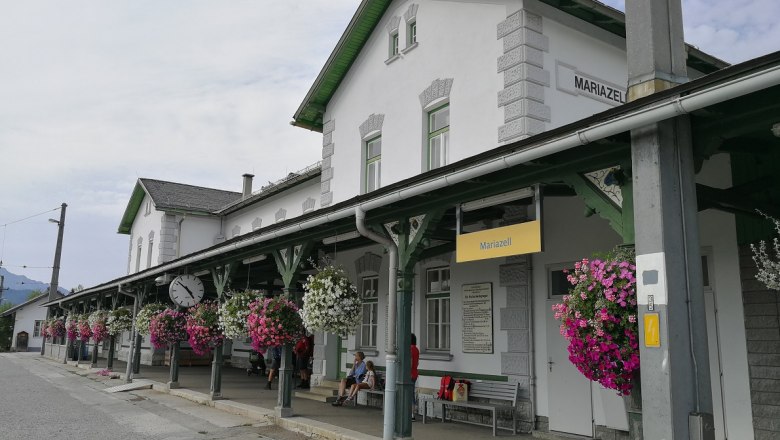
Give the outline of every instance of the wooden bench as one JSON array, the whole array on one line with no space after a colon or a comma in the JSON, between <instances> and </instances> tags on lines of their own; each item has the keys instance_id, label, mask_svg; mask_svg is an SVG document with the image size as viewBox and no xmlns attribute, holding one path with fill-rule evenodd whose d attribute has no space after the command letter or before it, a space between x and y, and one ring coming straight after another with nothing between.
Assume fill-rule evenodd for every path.
<instances>
[{"instance_id":1,"label":"wooden bench","mask_svg":"<svg viewBox=\"0 0 780 440\"><path fill-rule=\"evenodd\" d=\"M366 402L366 406L374 406L370 403L375 399L383 399L384 395L385 380L383 372L376 371L376 384L373 390L368 389L364 390L360 390L359 393L366 393L367 397Z\"/></svg>"},{"instance_id":2,"label":"wooden bench","mask_svg":"<svg viewBox=\"0 0 780 440\"><path fill-rule=\"evenodd\" d=\"M442 405L442 422L446 422L446 407L458 407L465 408L468 414L468 408L474 408L488 411L492 413L492 421L493 435L497 436L497 429L510 429L497 426L497 411L511 411L513 424L511 429L513 434L517 434L517 423L516 408L518 400L519 384L503 382L483 381L471 381L468 392L469 401L457 402L437 399L432 396L419 396L422 407L422 421L426 424L427 412L427 404L432 403L434 412L437 404ZM466 423L470 423L485 426L491 425L465 420L457 420ZM486 402L470 400L473 398L488 399Z\"/></svg>"}]
</instances>

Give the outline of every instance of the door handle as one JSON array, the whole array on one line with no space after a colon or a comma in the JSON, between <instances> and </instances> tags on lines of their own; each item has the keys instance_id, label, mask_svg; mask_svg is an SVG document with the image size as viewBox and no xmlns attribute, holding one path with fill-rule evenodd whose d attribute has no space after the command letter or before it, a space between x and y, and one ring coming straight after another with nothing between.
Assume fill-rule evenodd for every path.
<instances>
[{"instance_id":1,"label":"door handle","mask_svg":"<svg viewBox=\"0 0 780 440\"><path fill-rule=\"evenodd\" d=\"M552 361L552 358L549 358L548 363L548 368L550 373L552 371L552 367L555 362Z\"/></svg>"}]
</instances>

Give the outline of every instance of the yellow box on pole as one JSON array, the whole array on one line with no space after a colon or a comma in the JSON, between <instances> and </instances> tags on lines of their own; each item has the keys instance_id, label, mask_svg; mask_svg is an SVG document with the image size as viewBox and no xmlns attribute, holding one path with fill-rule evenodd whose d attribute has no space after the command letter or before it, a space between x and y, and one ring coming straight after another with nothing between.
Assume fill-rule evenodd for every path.
<instances>
[{"instance_id":1,"label":"yellow box on pole","mask_svg":"<svg viewBox=\"0 0 780 440\"><path fill-rule=\"evenodd\" d=\"M660 321L658 313L646 313L644 316L644 331L645 347L660 347Z\"/></svg>"},{"instance_id":2,"label":"yellow box on pole","mask_svg":"<svg viewBox=\"0 0 780 440\"><path fill-rule=\"evenodd\" d=\"M541 224L540 220L536 220L518 224L476 232L458 235L456 243L456 262L464 262L538 252L542 251Z\"/></svg>"}]
</instances>

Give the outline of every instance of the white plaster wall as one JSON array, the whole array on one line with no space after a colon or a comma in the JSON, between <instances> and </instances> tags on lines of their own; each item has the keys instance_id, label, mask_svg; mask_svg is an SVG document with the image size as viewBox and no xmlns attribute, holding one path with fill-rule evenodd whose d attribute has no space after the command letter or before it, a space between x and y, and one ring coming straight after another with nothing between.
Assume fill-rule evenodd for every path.
<instances>
[{"instance_id":1,"label":"white plaster wall","mask_svg":"<svg viewBox=\"0 0 780 440\"><path fill-rule=\"evenodd\" d=\"M450 163L498 147L497 128L504 123L504 109L498 107L497 93L503 89L503 74L497 73L497 60L503 53L503 41L496 38L497 26L523 3L516 2L420 1L417 17L418 46L388 65L388 34L385 27L392 16L403 16L410 2L393 2L329 103L324 120L335 120L334 143L332 191L334 204L360 193L362 140L358 128L372 113L385 115L382 131L382 187L423 172L423 148L426 137L427 121L418 97L435 79L454 78L450 101ZM551 87L545 89L545 104L552 108L552 118L547 130L610 108L608 104L582 96L572 96L555 88L555 59L574 65L589 74L626 87L625 51L621 46L622 40L592 26L584 25L595 37L567 27L570 23L544 17L544 35L549 37L550 51L544 54L544 63L551 76ZM533 1L525 2L536 13L548 13L553 10ZM405 27L402 19L400 30L401 48L406 44Z\"/></svg>"},{"instance_id":2,"label":"white plaster wall","mask_svg":"<svg viewBox=\"0 0 780 440\"><path fill-rule=\"evenodd\" d=\"M710 276L718 309L717 320L720 338L723 397L722 404L725 410L727 438L751 440L755 437L753 430L743 306L739 267L739 262L735 220L732 214L711 210L699 212L700 245L711 248L713 261ZM697 182L718 188L731 187L730 161L728 155L720 154L705 162L701 172L697 176ZM717 360L717 353L710 353L711 363ZM723 426L716 421L716 428L720 431ZM718 380L717 376L713 376L713 380ZM722 405L716 401L714 405ZM723 438L719 431L719 438Z\"/></svg>"},{"instance_id":3,"label":"white plaster wall","mask_svg":"<svg viewBox=\"0 0 780 440\"><path fill-rule=\"evenodd\" d=\"M317 177L312 179L255 204L227 216L224 220L223 233L227 239L232 238L232 231L235 226L239 226L241 235L252 232L252 222L258 217L262 220L261 227L272 225L276 222L276 213L282 208L286 209L286 220L303 214L303 202L312 197L315 201L314 209L320 209L320 181Z\"/></svg>"},{"instance_id":4,"label":"white plaster wall","mask_svg":"<svg viewBox=\"0 0 780 440\"><path fill-rule=\"evenodd\" d=\"M547 129L555 128L609 109L620 104L611 105L584 95L575 96L558 89L559 79L556 73L556 63L560 62L575 67L584 73L619 86L625 89L627 82L627 65L624 39L617 41L616 37L592 26L587 27L587 33L571 27L572 17L562 16L563 21L558 21L547 17L543 19L544 33L549 39L550 51L544 56L544 68L550 73L551 87L545 90L545 104L551 108L551 122L547 125ZM561 16L560 11L555 11L555 17ZM619 47L621 42L623 47Z\"/></svg>"},{"instance_id":5,"label":"white plaster wall","mask_svg":"<svg viewBox=\"0 0 780 440\"><path fill-rule=\"evenodd\" d=\"M451 126L450 133L450 158L453 162L497 146L497 127L503 123L503 113L497 106L497 92L504 82L496 67L498 57L503 54L501 42L496 39L496 25L507 17L507 9L504 4L473 2L437 1L420 1L417 16L418 46L388 65L383 62L388 58L388 36L386 26L391 16L402 16L400 31L401 48L405 47L406 35L402 17L410 2L397 2L392 3L331 100L324 120L335 119L333 168L334 177L331 183L334 204L359 194L362 143L358 127L373 113L385 115L382 131L382 186L419 174L422 170L422 151L427 121L418 97L436 79L454 78L450 99Z\"/></svg>"},{"instance_id":6,"label":"white plaster wall","mask_svg":"<svg viewBox=\"0 0 780 440\"><path fill-rule=\"evenodd\" d=\"M179 256L183 256L203 249L215 245L215 239L220 232L220 219L216 217L190 216L185 216L181 224ZM181 218L177 216L177 221Z\"/></svg>"},{"instance_id":7,"label":"white plaster wall","mask_svg":"<svg viewBox=\"0 0 780 440\"><path fill-rule=\"evenodd\" d=\"M44 303L44 298L41 299L20 309L15 312L15 319L12 340L12 347L16 348L16 337L18 333L23 331L28 333L28 350L36 349L40 350L43 338L39 337L33 337L34 333L34 325L36 320L46 320L46 308L39 306Z\"/></svg>"},{"instance_id":8,"label":"white plaster wall","mask_svg":"<svg viewBox=\"0 0 780 440\"><path fill-rule=\"evenodd\" d=\"M130 234L130 257L129 274L148 268L147 263L147 256L149 240L149 233L154 230L154 239L153 243L154 247L152 254L152 266L159 264L159 256L160 232L164 213L156 209L152 202L151 214L145 215L146 203L151 200L150 196L146 194L131 227ZM142 238L140 265L138 270L136 270L136 264L138 252L138 237Z\"/></svg>"}]
</instances>

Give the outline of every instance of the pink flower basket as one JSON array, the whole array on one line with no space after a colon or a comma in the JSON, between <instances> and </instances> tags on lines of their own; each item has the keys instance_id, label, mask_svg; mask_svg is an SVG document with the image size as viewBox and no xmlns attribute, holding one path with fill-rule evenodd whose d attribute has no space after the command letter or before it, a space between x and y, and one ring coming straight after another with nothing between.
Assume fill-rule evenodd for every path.
<instances>
[{"instance_id":1,"label":"pink flower basket","mask_svg":"<svg viewBox=\"0 0 780 440\"><path fill-rule=\"evenodd\" d=\"M151 320L149 331L151 344L156 348L162 348L186 339L187 337L186 330L186 314L172 309L166 309L155 315Z\"/></svg>"},{"instance_id":2,"label":"pink flower basket","mask_svg":"<svg viewBox=\"0 0 780 440\"><path fill-rule=\"evenodd\" d=\"M561 321L560 332L569 342L569 359L583 375L607 388L616 390L619 395L629 395L638 377L637 373L640 366L638 335L635 266L632 253L620 249L604 259L585 259L576 263L573 271L567 277L572 287L561 303L553 305L556 319Z\"/></svg>"},{"instance_id":3,"label":"pink flower basket","mask_svg":"<svg viewBox=\"0 0 780 440\"><path fill-rule=\"evenodd\" d=\"M247 318L247 326L254 350L264 354L267 348L295 343L305 332L302 320L298 312L298 307L291 301L283 297L259 299L250 304L250 313Z\"/></svg>"},{"instance_id":4,"label":"pink flower basket","mask_svg":"<svg viewBox=\"0 0 780 440\"><path fill-rule=\"evenodd\" d=\"M70 342L75 341L78 337L78 323L76 320L72 319L69 318L67 325L66 334L67 332L67 338Z\"/></svg>"},{"instance_id":5,"label":"pink flower basket","mask_svg":"<svg viewBox=\"0 0 780 440\"><path fill-rule=\"evenodd\" d=\"M219 315L219 304L212 301L208 301L199 304L193 307L188 310L189 314L186 319L186 331L188 335L188 341L194 352L198 355L204 355L209 354L212 348L219 346L223 343L224 335L219 325L218 319Z\"/></svg>"},{"instance_id":6,"label":"pink flower basket","mask_svg":"<svg viewBox=\"0 0 780 440\"><path fill-rule=\"evenodd\" d=\"M49 335L54 338L59 338L65 335L65 324L63 319L59 318L55 319L50 323L48 331Z\"/></svg>"},{"instance_id":7,"label":"pink flower basket","mask_svg":"<svg viewBox=\"0 0 780 440\"><path fill-rule=\"evenodd\" d=\"M85 343L87 343L92 336L92 331L87 318L83 317L78 323L78 335L79 339Z\"/></svg>"}]
</instances>

